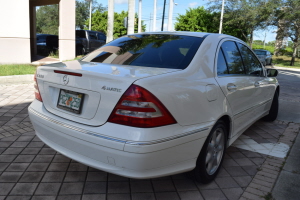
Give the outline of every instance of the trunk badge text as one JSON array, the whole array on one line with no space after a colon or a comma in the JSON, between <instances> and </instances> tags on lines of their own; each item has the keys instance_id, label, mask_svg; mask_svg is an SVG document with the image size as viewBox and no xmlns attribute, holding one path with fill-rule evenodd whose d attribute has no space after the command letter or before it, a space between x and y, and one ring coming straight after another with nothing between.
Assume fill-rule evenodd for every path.
<instances>
[{"instance_id":1,"label":"trunk badge text","mask_svg":"<svg viewBox=\"0 0 300 200\"><path fill-rule=\"evenodd\" d=\"M104 86L100 89L107 90L117 92L121 92L121 89L117 88L113 88Z\"/></svg>"},{"instance_id":2,"label":"trunk badge text","mask_svg":"<svg viewBox=\"0 0 300 200\"><path fill-rule=\"evenodd\" d=\"M66 75L63 76L63 81L64 85L67 85L69 81L69 77Z\"/></svg>"}]
</instances>

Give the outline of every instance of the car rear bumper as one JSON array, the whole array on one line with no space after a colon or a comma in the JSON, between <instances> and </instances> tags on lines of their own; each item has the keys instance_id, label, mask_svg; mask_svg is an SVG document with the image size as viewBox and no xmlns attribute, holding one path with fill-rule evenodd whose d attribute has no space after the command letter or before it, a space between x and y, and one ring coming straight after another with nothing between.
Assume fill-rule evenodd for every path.
<instances>
[{"instance_id":1,"label":"car rear bumper","mask_svg":"<svg viewBox=\"0 0 300 200\"><path fill-rule=\"evenodd\" d=\"M75 127L73 123L50 113L46 110L41 102L34 101L29 108L29 115L38 137L49 146L62 154L77 161L97 169L127 177L134 178L152 178L179 173L191 170L195 167L196 160L210 130L211 126L198 127L194 132L190 131L185 134L148 141L142 140L129 140L122 138L112 138L109 133L109 123L97 128L101 135L94 132L84 132L89 126L79 124ZM140 132L141 136L136 138L143 138L141 129L136 128L136 132ZM190 130L190 127L183 127L187 130ZM161 130L154 128L152 131ZM169 127L171 130L175 127ZM124 129L128 128L126 125Z\"/></svg>"}]
</instances>

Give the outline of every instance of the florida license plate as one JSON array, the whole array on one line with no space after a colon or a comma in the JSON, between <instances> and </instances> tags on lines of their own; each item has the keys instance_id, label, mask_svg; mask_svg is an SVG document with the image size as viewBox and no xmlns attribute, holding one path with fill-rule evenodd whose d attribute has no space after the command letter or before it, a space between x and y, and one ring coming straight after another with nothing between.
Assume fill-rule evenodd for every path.
<instances>
[{"instance_id":1,"label":"florida license plate","mask_svg":"<svg viewBox=\"0 0 300 200\"><path fill-rule=\"evenodd\" d=\"M60 92L58 100L57 107L64 110L74 113L79 114L81 114L82 107L84 94L72 91L61 89Z\"/></svg>"}]
</instances>

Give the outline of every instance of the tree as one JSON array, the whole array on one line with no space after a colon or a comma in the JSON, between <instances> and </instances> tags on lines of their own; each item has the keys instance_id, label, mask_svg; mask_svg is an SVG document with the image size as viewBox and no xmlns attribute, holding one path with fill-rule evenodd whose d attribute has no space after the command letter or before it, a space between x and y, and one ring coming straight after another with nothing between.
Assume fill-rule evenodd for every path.
<instances>
[{"instance_id":1,"label":"tree","mask_svg":"<svg viewBox=\"0 0 300 200\"><path fill-rule=\"evenodd\" d=\"M180 15L176 18L177 22L175 24L175 30L178 31L185 31L202 32L206 32L217 33L219 29L219 26L217 22L218 20L219 14L214 12L214 13L209 12L209 11L204 9L204 7L199 7L195 8L189 8L184 15Z\"/></svg>"},{"instance_id":2,"label":"tree","mask_svg":"<svg viewBox=\"0 0 300 200\"><path fill-rule=\"evenodd\" d=\"M37 11L36 12L36 27L37 33L42 33L58 35L59 17L59 11L57 3L56 5L50 5L42 6L38 7ZM85 25L86 20L89 18L89 2L87 1L77 0L76 3L76 27L82 29L84 29L89 27ZM102 6L104 5L94 2L93 1L92 8L92 12L98 11L99 12L103 12L108 9L107 8Z\"/></svg>"},{"instance_id":3,"label":"tree","mask_svg":"<svg viewBox=\"0 0 300 200\"><path fill-rule=\"evenodd\" d=\"M187 31L204 32L217 33L219 32L220 12L212 12L209 10L204 9L204 7L198 7L196 8L189 8L184 15L180 15L175 19L177 19L177 23L175 23L175 30L180 31ZM226 34L230 35L243 39L244 30L243 29L239 29L237 26L224 24L223 27L223 33Z\"/></svg>"},{"instance_id":4,"label":"tree","mask_svg":"<svg viewBox=\"0 0 300 200\"><path fill-rule=\"evenodd\" d=\"M98 10L92 14L92 30L98 31L102 32L106 34L107 30L107 20L108 12L106 11L101 13ZM128 12L123 11L120 13L114 13L114 29L113 34L114 32L114 38L118 38L119 37L127 34L127 28L123 25L124 19L124 18L128 16ZM146 24L145 26L142 22L142 31L145 31L146 29ZM137 32L138 25L139 24L135 23L135 32ZM90 20L86 20L85 24L88 25L89 21Z\"/></svg>"},{"instance_id":5,"label":"tree","mask_svg":"<svg viewBox=\"0 0 300 200\"><path fill-rule=\"evenodd\" d=\"M300 45L300 0L285 0L283 3L283 7L280 8L277 13L277 19L278 27L280 24L280 28L278 28L277 34L281 37L289 37L293 43L292 50L293 48L293 52L290 64L290 66L294 66L296 56L297 52L297 49Z\"/></svg>"},{"instance_id":6,"label":"tree","mask_svg":"<svg viewBox=\"0 0 300 200\"><path fill-rule=\"evenodd\" d=\"M36 32L39 33L51 34L58 35L59 18L58 15L58 5L45 5L47 6L42 6L37 9L36 14Z\"/></svg>"},{"instance_id":7,"label":"tree","mask_svg":"<svg viewBox=\"0 0 300 200\"><path fill-rule=\"evenodd\" d=\"M88 1L77 0L76 3L76 27L82 29L84 29L88 27L85 23L88 18L89 18L89 14L90 4ZM107 10L106 6L105 8L100 2L100 4L94 1L92 5L92 13L98 11L101 13Z\"/></svg>"},{"instance_id":8,"label":"tree","mask_svg":"<svg viewBox=\"0 0 300 200\"><path fill-rule=\"evenodd\" d=\"M223 24L229 26L235 27L240 30L245 30L241 32L244 40L250 44L250 47L252 44L254 31L257 30L263 29L270 25L272 20L274 11L278 6L278 0L270 0L266 1L258 0L227 0L224 9L224 13ZM221 9L221 1L215 1L211 3L210 9L215 11Z\"/></svg>"}]
</instances>

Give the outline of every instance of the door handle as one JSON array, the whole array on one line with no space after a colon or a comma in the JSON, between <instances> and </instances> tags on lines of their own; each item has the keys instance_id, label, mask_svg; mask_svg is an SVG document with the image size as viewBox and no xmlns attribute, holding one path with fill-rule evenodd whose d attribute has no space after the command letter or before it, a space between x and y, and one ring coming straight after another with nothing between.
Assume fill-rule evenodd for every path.
<instances>
[{"instance_id":1,"label":"door handle","mask_svg":"<svg viewBox=\"0 0 300 200\"><path fill-rule=\"evenodd\" d=\"M229 83L227 86L228 91L233 92L237 90L237 86L232 83Z\"/></svg>"},{"instance_id":2,"label":"door handle","mask_svg":"<svg viewBox=\"0 0 300 200\"><path fill-rule=\"evenodd\" d=\"M260 87L261 83L260 85L260 82L255 82L254 85L256 87Z\"/></svg>"}]
</instances>

